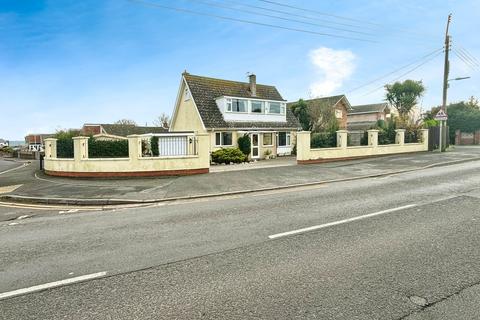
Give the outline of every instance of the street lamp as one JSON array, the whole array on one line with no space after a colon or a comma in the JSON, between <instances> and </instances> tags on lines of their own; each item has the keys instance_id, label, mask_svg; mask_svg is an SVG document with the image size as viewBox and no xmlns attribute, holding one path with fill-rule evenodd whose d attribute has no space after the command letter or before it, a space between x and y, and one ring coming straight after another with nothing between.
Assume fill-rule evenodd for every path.
<instances>
[{"instance_id":1,"label":"street lamp","mask_svg":"<svg viewBox=\"0 0 480 320\"><path fill-rule=\"evenodd\" d=\"M469 79L472 77L469 76L465 77L459 77L447 80L450 81L457 81L462 80Z\"/></svg>"}]
</instances>

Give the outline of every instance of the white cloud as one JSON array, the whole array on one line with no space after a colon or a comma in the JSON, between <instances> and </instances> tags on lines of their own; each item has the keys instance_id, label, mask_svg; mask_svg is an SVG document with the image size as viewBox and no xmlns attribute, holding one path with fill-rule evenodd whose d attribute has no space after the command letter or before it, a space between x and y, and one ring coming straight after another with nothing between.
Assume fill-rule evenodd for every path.
<instances>
[{"instance_id":1,"label":"white cloud","mask_svg":"<svg viewBox=\"0 0 480 320\"><path fill-rule=\"evenodd\" d=\"M332 94L334 91L342 86L343 82L351 76L355 69L355 56L350 50L336 50L326 47L322 47L311 51L309 55L312 63L315 67L322 78L310 85L310 95L313 97L318 97Z\"/></svg>"}]
</instances>

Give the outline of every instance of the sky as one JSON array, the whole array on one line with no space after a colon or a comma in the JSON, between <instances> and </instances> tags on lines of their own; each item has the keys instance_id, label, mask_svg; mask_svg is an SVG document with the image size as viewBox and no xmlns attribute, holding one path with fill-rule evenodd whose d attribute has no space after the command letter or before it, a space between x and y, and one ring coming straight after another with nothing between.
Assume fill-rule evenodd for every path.
<instances>
[{"instance_id":1,"label":"sky","mask_svg":"<svg viewBox=\"0 0 480 320\"><path fill-rule=\"evenodd\" d=\"M462 54L464 50L480 61L480 0L453 1L383 0L368 1L350 0L278 0L272 1L242 0L0 0L0 139L21 140L28 133L50 133L60 129L79 128L85 123L110 123L120 119L132 119L140 125L151 124L162 113L172 114L182 72L231 80L247 81L247 72L256 73L258 83L275 85L287 101L345 93L352 105L383 102L384 96L383 84L406 79L422 80L427 90L419 104L425 111L441 103L443 71L443 54L445 24L449 13L453 14L451 29L452 43L450 78L470 76L468 80L452 81L449 90L449 101L465 100L472 96L480 97L480 68ZM170 10L158 6L166 6L208 14L196 15L191 12ZM281 6L272 2L291 6Z\"/></svg>"}]
</instances>

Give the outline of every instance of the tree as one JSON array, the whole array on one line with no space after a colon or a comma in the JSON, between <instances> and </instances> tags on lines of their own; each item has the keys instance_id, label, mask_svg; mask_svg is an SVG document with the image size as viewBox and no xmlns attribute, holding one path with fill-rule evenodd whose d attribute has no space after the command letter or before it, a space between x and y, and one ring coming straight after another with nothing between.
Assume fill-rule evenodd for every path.
<instances>
[{"instance_id":1,"label":"tree","mask_svg":"<svg viewBox=\"0 0 480 320\"><path fill-rule=\"evenodd\" d=\"M306 103L303 99L300 99L297 103L293 104L290 108L291 108L292 112L299 121L303 131L310 131L311 129L311 125L310 116L308 112L308 107Z\"/></svg>"},{"instance_id":2,"label":"tree","mask_svg":"<svg viewBox=\"0 0 480 320\"><path fill-rule=\"evenodd\" d=\"M119 120L114 122L115 125L124 125L133 126L137 126L137 124L134 120L126 119L121 119Z\"/></svg>"},{"instance_id":3,"label":"tree","mask_svg":"<svg viewBox=\"0 0 480 320\"><path fill-rule=\"evenodd\" d=\"M154 120L153 119L153 124L158 127L162 127L168 129L169 127L170 121L170 117L165 113L163 113L159 116Z\"/></svg>"},{"instance_id":4,"label":"tree","mask_svg":"<svg viewBox=\"0 0 480 320\"><path fill-rule=\"evenodd\" d=\"M290 107L292 111L299 121L301 125L303 130L307 131L316 132L333 132L339 129L338 122L335 116L335 110L330 104L323 102L316 103L312 101L309 106L305 101L301 99Z\"/></svg>"},{"instance_id":5,"label":"tree","mask_svg":"<svg viewBox=\"0 0 480 320\"><path fill-rule=\"evenodd\" d=\"M426 89L422 82L423 81L406 80L403 82L396 82L393 84L389 84L385 85L386 93L386 99L390 104L393 107L398 111L401 122L405 123L409 121L409 116L412 110L418 103L418 99L423 96Z\"/></svg>"}]
</instances>

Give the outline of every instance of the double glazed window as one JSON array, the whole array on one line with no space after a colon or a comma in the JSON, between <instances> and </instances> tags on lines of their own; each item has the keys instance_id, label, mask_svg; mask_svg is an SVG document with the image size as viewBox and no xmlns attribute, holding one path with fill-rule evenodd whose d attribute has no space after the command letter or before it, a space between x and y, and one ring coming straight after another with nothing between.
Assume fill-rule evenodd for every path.
<instances>
[{"instance_id":1,"label":"double glazed window","mask_svg":"<svg viewBox=\"0 0 480 320\"><path fill-rule=\"evenodd\" d=\"M251 112L254 113L264 113L264 109L265 103L262 101L251 101Z\"/></svg>"},{"instance_id":2,"label":"double glazed window","mask_svg":"<svg viewBox=\"0 0 480 320\"><path fill-rule=\"evenodd\" d=\"M227 111L231 112L235 112L244 113L248 112L248 100L238 99L227 99Z\"/></svg>"},{"instance_id":3,"label":"double glazed window","mask_svg":"<svg viewBox=\"0 0 480 320\"><path fill-rule=\"evenodd\" d=\"M269 146L273 145L273 134L271 133L263 133L263 145L265 146Z\"/></svg>"},{"instance_id":4,"label":"double glazed window","mask_svg":"<svg viewBox=\"0 0 480 320\"><path fill-rule=\"evenodd\" d=\"M216 132L215 135L215 145L218 146L232 146L232 133L230 132Z\"/></svg>"},{"instance_id":5,"label":"double glazed window","mask_svg":"<svg viewBox=\"0 0 480 320\"><path fill-rule=\"evenodd\" d=\"M243 113L264 114L285 115L286 111L286 104L283 102L273 102L254 100L227 98L226 101L226 112L235 113Z\"/></svg>"},{"instance_id":6,"label":"double glazed window","mask_svg":"<svg viewBox=\"0 0 480 320\"><path fill-rule=\"evenodd\" d=\"M278 146L282 147L283 146L290 146L291 144L291 136L289 132L279 132L278 135Z\"/></svg>"}]
</instances>

